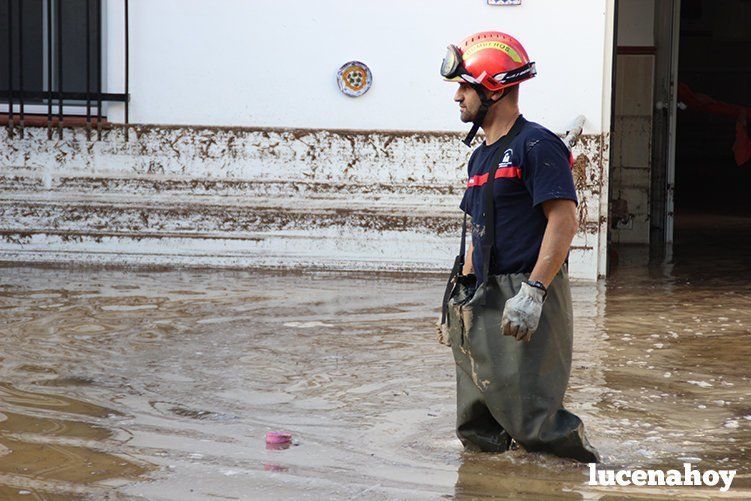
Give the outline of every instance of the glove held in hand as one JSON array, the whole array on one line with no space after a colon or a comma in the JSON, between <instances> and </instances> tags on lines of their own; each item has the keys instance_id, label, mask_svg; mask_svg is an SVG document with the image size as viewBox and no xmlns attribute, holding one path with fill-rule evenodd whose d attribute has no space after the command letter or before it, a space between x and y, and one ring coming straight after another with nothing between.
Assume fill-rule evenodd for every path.
<instances>
[{"instance_id":1,"label":"glove held in hand","mask_svg":"<svg viewBox=\"0 0 751 501\"><path fill-rule=\"evenodd\" d=\"M505 303L501 325L501 330L503 334L513 336L518 340L530 341L539 324L542 307L546 294L544 290L530 285L526 283L522 283L519 292Z\"/></svg>"}]
</instances>

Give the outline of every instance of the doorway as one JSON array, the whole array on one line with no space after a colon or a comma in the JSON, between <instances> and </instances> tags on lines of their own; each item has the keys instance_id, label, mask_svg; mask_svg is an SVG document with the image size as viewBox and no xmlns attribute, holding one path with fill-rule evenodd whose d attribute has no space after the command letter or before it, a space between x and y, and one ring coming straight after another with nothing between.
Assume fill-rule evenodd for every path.
<instances>
[{"instance_id":1,"label":"doorway","mask_svg":"<svg viewBox=\"0 0 751 501\"><path fill-rule=\"evenodd\" d=\"M655 102L662 98L658 96L663 88L658 82L658 78L664 78L660 63L664 55L663 45L657 43L656 35L660 18L655 16L658 0L628 0L616 2L616 45L611 140L609 183L609 229L608 240L609 248L608 273L612 273L617 267L629 264L647 264L649 256L651 213L654 208L651 192L655 143L653 139L656 130L668 130L662 124L663 114L655 110Z\"/></svg>"},{"instance_id":2,"label":"doorway","mask_svg":"<svg viewBox=\"0 0 751 501\"><path fill-rule=\"evenodd\" d=\"M751 17L751 0L716 2L705 0L628 0L617 3L617 49L614 97L609 201L611 261L616 265L625 262L669 264L686 262L720 263L722 252L730 251L729 259L746 263L751 249L751 201L746 194L751 187L751 148L745 116L751 121Z\"/></svg>"},{"instance_id":3,"label":"doorway","mask_svg":"<svg viewBox=\"0 0 751 501\"><path fill-rule=\"evenodd\" d=\"M751 236L751 146L746 125L746 117L751 120L751 2L744 0L728 0L721 2L706 0L681 0L680 16L675 154L674 242L676 262L704 260L707 266L731 265L735 258L748 264Z\"/></svg>"}]
</instances>

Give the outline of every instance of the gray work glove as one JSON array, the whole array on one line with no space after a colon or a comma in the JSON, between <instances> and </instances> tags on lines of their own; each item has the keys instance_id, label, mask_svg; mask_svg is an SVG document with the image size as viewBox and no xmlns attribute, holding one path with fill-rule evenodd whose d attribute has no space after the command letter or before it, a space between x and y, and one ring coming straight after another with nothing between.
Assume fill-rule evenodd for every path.
<instances>
[{"instance_id":1,"label":"gray work glove","mask_svg":"<svg viewBox=\"0 0 751 501\"><path fill-rule=\"evenodd\" d=\"M501 325L501 330L503 334L515 337L519 341L524 340L528 342L538 327L543 303L545 298L546 292L539 288L530 286L529 284L523 282L519 292L513 297L507 300L504 308Z\"/></svg>"}]
</instances>

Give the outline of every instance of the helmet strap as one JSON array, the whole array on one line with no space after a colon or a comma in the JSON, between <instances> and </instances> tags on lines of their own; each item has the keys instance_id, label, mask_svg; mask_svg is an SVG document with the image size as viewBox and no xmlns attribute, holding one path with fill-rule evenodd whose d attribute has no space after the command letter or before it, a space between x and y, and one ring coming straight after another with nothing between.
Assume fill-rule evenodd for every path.
<instances>
[{"instance_id":1,"label":"helmet strap","mask_svg":"<svg viewBox=\"0 0 751 501\"><path fill-rule=\"evenodd\" d=\"M481 84L473 84L473 88L482 102L477 113L471 129L463 141L464 144L470 147L473 140L483 123L490 107L494 104L499 102L508 95L508 91L505 90L501 97L495 101L485 95L484 88Z\"/></svg>"}]
</instances>

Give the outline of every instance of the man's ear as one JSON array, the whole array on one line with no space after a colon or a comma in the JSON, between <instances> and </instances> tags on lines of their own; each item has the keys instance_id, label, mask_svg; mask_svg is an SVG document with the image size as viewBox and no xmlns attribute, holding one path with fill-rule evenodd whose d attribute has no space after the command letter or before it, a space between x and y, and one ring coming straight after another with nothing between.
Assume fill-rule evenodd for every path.
<instances>
[{"instance_id":1,"label":"man's ear","mask_svg":"<svg viewBox=\"0 0 751 501\"><path fill-rule=\"evenodd\" d=\"M498 101L503 98L508 89L500 89L502 90L492 92L490 96L492 100L497 102Z\"/></svg>"}]
</instances>

